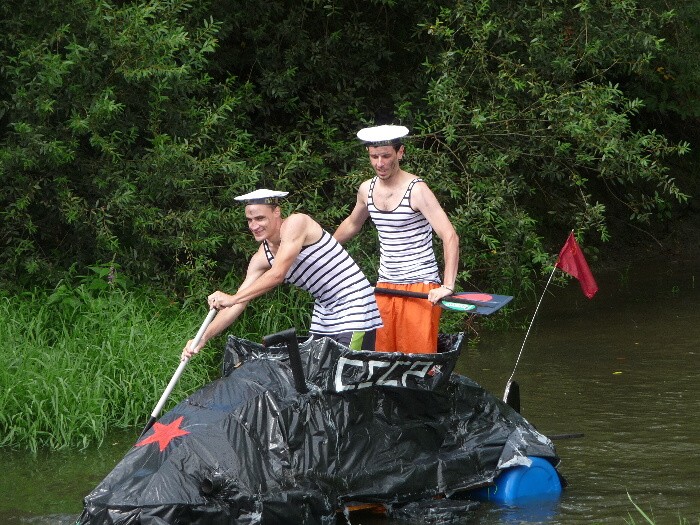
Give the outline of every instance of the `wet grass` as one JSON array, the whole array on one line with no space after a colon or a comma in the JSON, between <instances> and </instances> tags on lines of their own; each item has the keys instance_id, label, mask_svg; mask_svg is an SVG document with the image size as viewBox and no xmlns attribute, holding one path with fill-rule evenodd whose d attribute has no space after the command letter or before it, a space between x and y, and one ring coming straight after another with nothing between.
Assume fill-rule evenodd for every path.
<instances>
[{"instance_id":1,"label":"wet grass","mask_svg":"<svg viewBox=\"0 0 700 525\"><path fill-rule=\"evenodd\" d=\"M186 341L194 336L207 313L204 297L199 305L184 306L144 291L131 292L117 286L93 286L89 279L73 286L64 284L51 291L34 291L11 297L0 297L0 346L4 360L0 373L0 447L25 450L82 448L101 443L107 433L115 429L142 428L178 365L180 353ZM307 295L280 289L252 302L238 321L228 331L258 341L263 335L294 326L307 326L311 308ZM191 360L165 406L166 410L217 375L225 339L221 337L210 342L204 351Z\"/></svg>"}]
</instances>

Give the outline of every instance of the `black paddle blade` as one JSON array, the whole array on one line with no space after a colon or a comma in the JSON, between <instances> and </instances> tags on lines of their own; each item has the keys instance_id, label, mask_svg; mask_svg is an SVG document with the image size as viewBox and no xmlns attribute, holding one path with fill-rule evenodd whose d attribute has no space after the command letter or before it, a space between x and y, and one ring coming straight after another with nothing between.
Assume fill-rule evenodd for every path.
<instances>
[{"instance_id":1,"label":"black paddle blade","mask_svg":"<svg viewBox=\"0 0 700 525\"><path fill-rule=\"evenodd\" d=\"M516 412L520 413L521 408L520 401L520 394L519 385L516 381L511 381L508 386L505 400L506 404L513 408Z\"/></svg>"},{"instance_id":2,"label":"black paddle blade","mask_svg":"<svg viewBox=\"0 0 700 525\"><path fill-rule=\"evenodd\" d=\"M476 292L461 292L446 297L439 302L440 306L447 310L461 311L483 315L489 315L499 310L513 299L513 296L500 295Z\"/></svg>"},{"instance_id":3,"label":"black paddle blade","mask_svg":"<svg viewBox=\"0 0 700 525\"><path fill-rule=\"evenodd\" d=\"M511 301L513 297L509 296L475 292L460 292L443 298L438 304L444 309L448 310L485 315L489 315L497 311ZM378 294L427 299L429 295L426 293L416 292L405 290L376 287L373 290Z\"/></svg>"},{"instance_id":4,"label":"black paddle blade","mask_svg":"<svg viewBox=\"0 0 700 525\"><path fill-rule=\"evenodd\" d=\"M151 416L149 420L139 437L139 439L145 435L148 431L152 427L156 420L156 417L152 416Z\"/></svg>"}]
</instances>

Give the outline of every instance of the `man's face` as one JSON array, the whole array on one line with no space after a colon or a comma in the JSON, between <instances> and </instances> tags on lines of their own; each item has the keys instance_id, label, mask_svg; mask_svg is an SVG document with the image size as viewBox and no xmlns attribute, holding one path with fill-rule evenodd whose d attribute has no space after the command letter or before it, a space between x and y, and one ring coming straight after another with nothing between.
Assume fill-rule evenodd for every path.
<instances>
[{"instance_id":1,"label":"man's face","mask_svg":"<svg viewBox=\"0 0 700 525\"><path fill-rule=\"evenodd\" d=\"M370 161L378 177L383 180L387 179L400 170L399 163L403 155L404 148L402 144L398 151L391 145L387 146L371 146L367 148L368 150Z\"/></svg>"},{"instance_id":2,"label":"man's face","mask_svg":"<svg viewBox=\"0 0 700 525\"><path fill-rule=\"evenodd\" d=\"M280 210L279 206L273 206L265 204L246 205L245 211L248 227L257 242L261 242L269 238L279 232L280 224Z\"/></svg>"}]
</instances>

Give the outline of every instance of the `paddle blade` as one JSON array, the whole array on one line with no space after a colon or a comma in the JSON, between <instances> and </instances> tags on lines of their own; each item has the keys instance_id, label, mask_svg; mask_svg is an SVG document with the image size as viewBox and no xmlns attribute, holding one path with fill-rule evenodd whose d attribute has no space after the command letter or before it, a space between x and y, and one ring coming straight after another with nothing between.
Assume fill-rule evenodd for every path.
<instances>
[{"instance_id":1,"label":"paddle blade","mask_svg":"<svg viewBox=\"0 0 700 525\"><path fill-rule=\"evenodd\" d=\"M512 408L517 412L520 413L521 408L520 401L520 395L519 384L514 381L510 381L506 389L505 397L504 401Z\"/></svg>"},{"instance_id":2,"label":"paddle blade","mask_svg":"<svg viewBox=\"0 0 700 525\"><path fill-rule=\"evenodd\" d=\"M513 296L500 295L475 292L462 292L447 297L440 302L440 306L447 310L474 313L482 315L489 315L497 311L510 302L513 298ZM455 298L459 300L459 302L449 300Z\"/></svg>"},{"instance_id":3,"label":"paddle blade","mask_svg":"<svg viewBox=\"0 0 700 525\"><path fill-rule=\"evenodd\" d=\"M156 421L156 417L152 416L151 416L148 422L144 428L141 434L139 439L144 436L153 425Z\"/></svg>"}]
</instances>

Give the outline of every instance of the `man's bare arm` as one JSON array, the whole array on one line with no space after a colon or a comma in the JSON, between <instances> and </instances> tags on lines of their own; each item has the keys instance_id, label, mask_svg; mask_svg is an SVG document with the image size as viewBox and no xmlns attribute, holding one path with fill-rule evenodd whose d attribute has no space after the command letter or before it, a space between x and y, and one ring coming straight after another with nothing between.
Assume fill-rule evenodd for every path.
<instances>
[{"instance_id":1,"label":"man's bare arm","mask_svg":"<svg viewBox=\"0 0 700 525\"><path fill-rule=\"evenodd\" d=\"M181 359L188 359L201 350L209 340L217 336L229 327L241 314L247 306L248 301L244 301L228 307L221 307L217 315L209 325L202 336L198 345L191 349L192 340L188 341L182 353ZM269 268L266 258L261 254L259 250L250 260L245 278L238 290L242 290L250 286L264 274ZM211 307L211 297L215 294L211 294L208 299Z\"/></svg>"},{"instance_id":2,"label":"man's bare arm","mask_svg":"<svg viewBox=\"0 0 700 525\"><path fill-rule=\"evenodd\" d=\"M436 302L454 291L459 261L459 238L451 222L435 196L425 183L420 183L415 186L411 196L411 206L424 215L437 235L441 239L443 246L443 255L444 263L443 282L446 287L433 290L429 294L431 302Z\"/></svg>"},{"instance_id":3,"label":"man's bare arm","mask_svg":"<svg viewBox=\"0 0 700 525\"><path fill-rule=\"evenodd\" d=\"M340 244L344 244L358 234L366 220L370 217L367 207L367 198L369 181L365 181L358 190L356 203L351 213L339 226L334 233L333 236Z\"/></svg>"}]
</instances>

